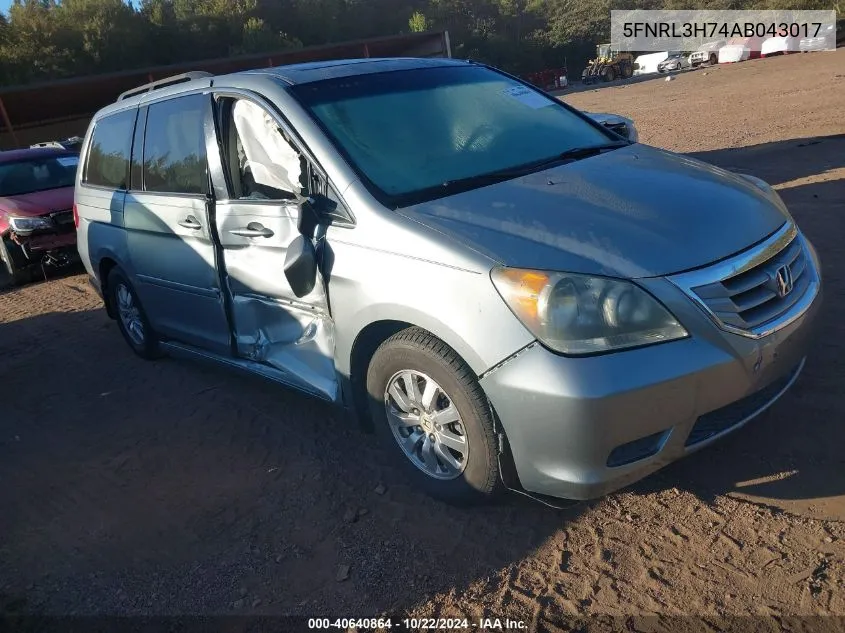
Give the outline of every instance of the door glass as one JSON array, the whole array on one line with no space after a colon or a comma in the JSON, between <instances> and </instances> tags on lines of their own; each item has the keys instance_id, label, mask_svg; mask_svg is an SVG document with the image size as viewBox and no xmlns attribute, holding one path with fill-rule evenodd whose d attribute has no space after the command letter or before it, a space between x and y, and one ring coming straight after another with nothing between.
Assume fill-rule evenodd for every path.
<instances>
[{"instance_id":1,"label":"door glass","mask_svg":"<svg viewBox=\"0 0 845 633\"><path fill-rule=\"evenodd\" d=\"M204 194L209 192L205 140L203 127L208 97L203 95L190 95L155 103L149 106L144 145L144 184L147 191L175 193Z\"/></svg>"},{"instance_id":2,"label":"door glass","mask_svg":"<svg viewBox=\"0 0 845 633\"><path fill-rule=\"evenodd\" d=\"M101 118L96 122L83 176L83 183L117 189L126 189L129 158L137 110L133 109Z\"/></svg>"},{"instance_id":3,"label":"door glass","mask_svg":"<svg viewBox=\"0 0 845 633\"><path fill-rule=\"evenodd\" d=\"M250 101L241 99L229 102L225 108L224 135L226 139L226 160L233 189L234 198L242 200L283 200L296 198L302 194L306 160L287 139L271 115L261 107Z\"/></svg>"}]
</instances>

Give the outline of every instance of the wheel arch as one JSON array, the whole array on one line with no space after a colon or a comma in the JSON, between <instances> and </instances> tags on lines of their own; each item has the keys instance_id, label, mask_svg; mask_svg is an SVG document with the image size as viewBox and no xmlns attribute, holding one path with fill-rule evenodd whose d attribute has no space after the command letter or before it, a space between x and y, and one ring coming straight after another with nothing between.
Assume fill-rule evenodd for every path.
<instances>
[{"instance_id":1,"label":"wheel arch","mask_svg":"<svg viewBox=\"0 0 845 633\"><path fill-rule=\"evenodd\" d=\"M416 315L410 315L412 319L402 318L388 318L384 317L366 321L358 330L352 342L348 357L348 366L340 372L348 376L348 401L353 407L362 426L369 431L371 424L366 406L366 374L371 360L379 346L392 336L402 330L414 327L421 329L442 341L454 350L463 362L467 364L477 377L486 369L484 362L453 330L437 319L423 313Z\"/></svg>"},{"instance_id":2,"label":"wheel arch","mask_svg":"<svg viewBox=\"0 0 845 633\"><path fill-rule=\"evenodd\" d=\"M110 273L114 268L118 267L125 271L116 255L110 251L105 251L98 254L97 260L94 265L99 279L100 287L107 314L110 318L115 319L116 313L112 304L110 291L108 285L108 278Z\"/></svg>"}]
</instances>

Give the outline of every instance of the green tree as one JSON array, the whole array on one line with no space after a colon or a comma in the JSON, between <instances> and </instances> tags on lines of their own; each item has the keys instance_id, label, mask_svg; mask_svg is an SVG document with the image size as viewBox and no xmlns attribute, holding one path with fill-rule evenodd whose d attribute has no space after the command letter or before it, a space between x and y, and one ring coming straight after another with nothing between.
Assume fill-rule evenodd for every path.
<instances>
[{"instance_id":1,"label":"green tree","mask_svg":"<svg viewBox=\"0 0 845 633\"><path fill-rule=\"evenodd\" d=\"M408 24L411 32L417 33L426 32L429 28L428 20L422 12L415 11L408 20Z\"/></svg>"}]
</instances>

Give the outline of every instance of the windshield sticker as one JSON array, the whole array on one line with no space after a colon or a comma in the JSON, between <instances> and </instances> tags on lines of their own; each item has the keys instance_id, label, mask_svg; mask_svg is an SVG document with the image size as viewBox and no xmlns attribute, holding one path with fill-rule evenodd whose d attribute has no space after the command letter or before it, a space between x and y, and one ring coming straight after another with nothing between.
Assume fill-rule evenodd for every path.
<instances>
[{"instance_id":1,"label":"windshield sticker","mask_svg":"<svg viewBox=\"0 0 845 633\"><path fill-rule=\"evenodd\" d=\"M540 94L535 92L524 86L513 86L502 91L507 95L534 109L538 109L552 105L552 101Z\"/></svg>"},{"instance_id":2,"label":"windshield sticker","mask_svg":"<svg viewBox=\"0 0 845 633\"><path fill-rule=\"evenodd\" d=\"M57 157L56 159L59 164L64 167L74 167L78 166L79 158L76 156L66 156L64 157Z\"/></svg>"}]
</instances>

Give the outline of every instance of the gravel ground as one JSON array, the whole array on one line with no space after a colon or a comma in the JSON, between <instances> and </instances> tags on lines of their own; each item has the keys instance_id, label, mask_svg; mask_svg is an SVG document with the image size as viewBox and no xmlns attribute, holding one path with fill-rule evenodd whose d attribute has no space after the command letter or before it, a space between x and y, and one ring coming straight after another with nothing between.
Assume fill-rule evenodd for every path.
<instances>
[{"instance_id":1,"label":"gravel ground","mask_svg":"<svg viewBox=\"0 0 845 633\"><path fill-rule=\"evenodd\" d=\"M81 275L71 275L0 294L0 566L0 599L6 609L53 614L296 614L308 616L361 617L380 613L522 619L540 630L569 630L576 625L599 630L717 630L736 615L739 629L839 630L845 619L805 619L812 615L845 615L845 402L840 391L845 373L845 325L836 315L845 309L842 237L845 233L845 50L751 62L684 73L669 83L661 79L570 93L563 98L582 109L621 113L636 120L643 141L763 177L776 186L822 255L827 292L818 341L801 379L772 412L716 446L673 465L621 493L562 512L508 496L498 506L464 511L438 504L405 485L399 473L386 466L370 441L329 407L257 380L181 360L146 363L132 356Z\"/></svg>"}]
</instances>

